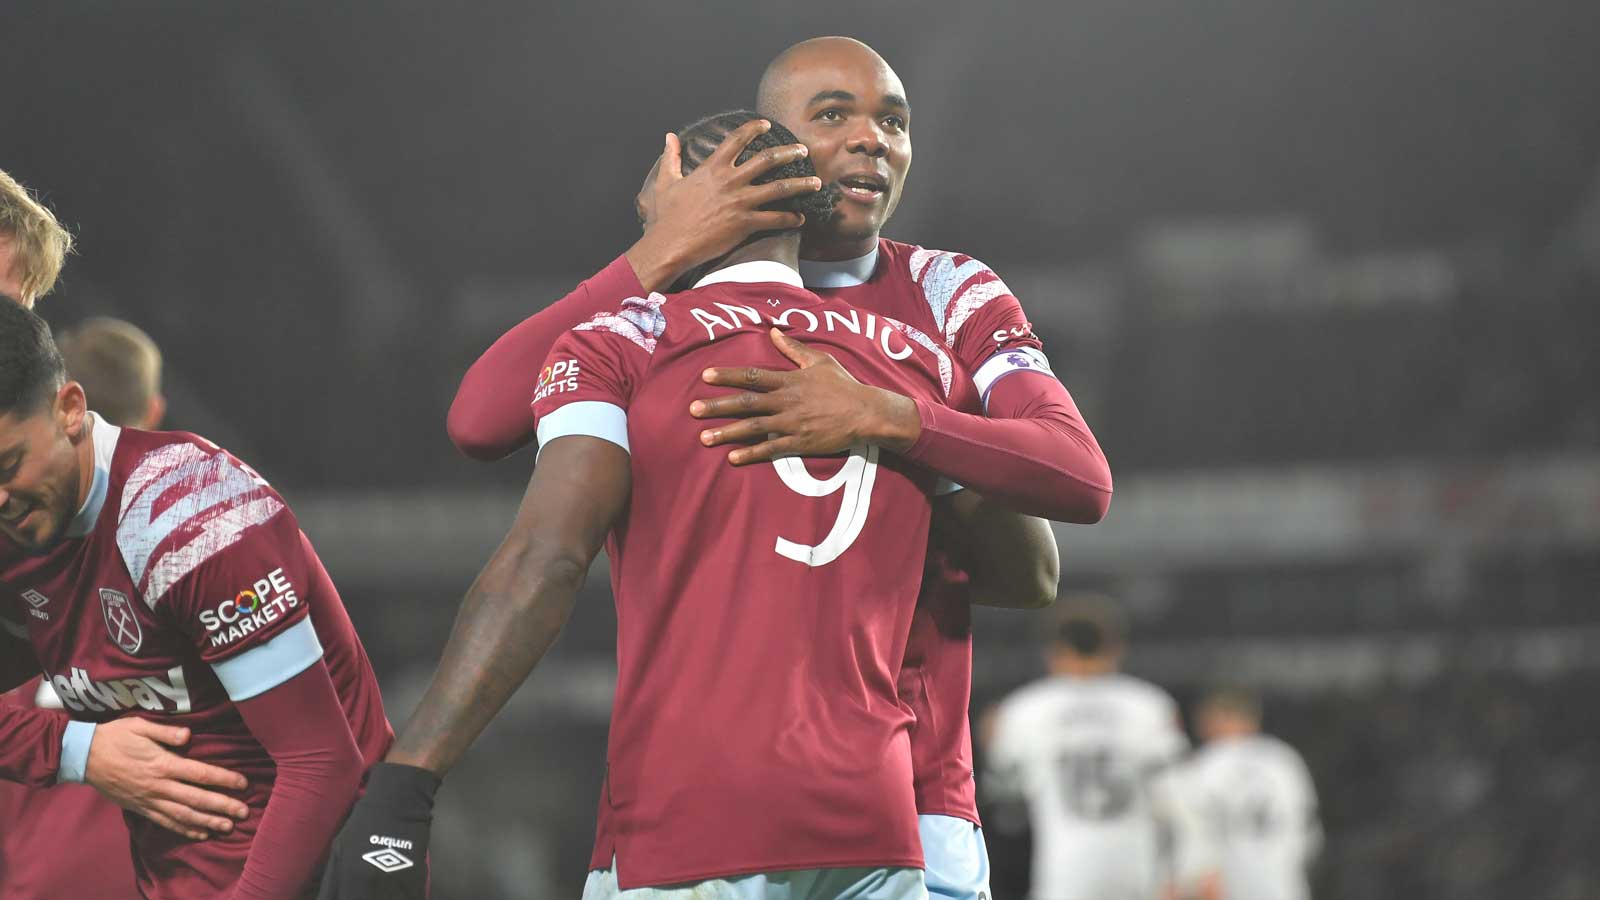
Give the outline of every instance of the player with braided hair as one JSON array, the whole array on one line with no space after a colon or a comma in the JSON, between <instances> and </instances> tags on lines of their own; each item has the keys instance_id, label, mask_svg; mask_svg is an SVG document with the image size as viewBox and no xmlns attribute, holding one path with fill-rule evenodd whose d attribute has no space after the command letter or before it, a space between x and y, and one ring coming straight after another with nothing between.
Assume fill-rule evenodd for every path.
<instances>
[{"instance_id":1,"label":"player with braided hair","mask_svg":"<svg viewBox=\"0 0 1600 900\"><path fill-rule=\"evenodd\" d=\"M832 218L804 229L800 269L807 288L871 314L896 318L945 343L957 364L977 380L985 400L980 415L920 402L873 385L830 378L813 356L785 353L786 364L770 370L721 359L703 378L732 392L696 398L686 412L700 420L702 444L730 447L726 457L733 466L763 465L782 456L831 454L866 440L966 486L939 512L922 595L901 677L902 700L918 714L911 742L930 893L955 900L989 900L988 863L976 805L969 717L972 663L971 605L1038 607L1053 603L1059 574L1058 551L1048 525L1034 516L1076 523L1098 523L1108 510L1112 488L1109 464L1069 391L1055 376L1018 298L993 270L969 254L936 250L885 238L881 233L903 197L912 158L912 105L897 73L870 46L838 36L802 41L776 56L760 77L756 107L763 117L783 121L805 146L762 151L765 165L803 152L818 172L813 187L797 177L758 187L730 157L713 159L683 176L676 136L668 136L662 160L636 201L644 233L633 247L566 297L510 329L469 369L458 391L447 422L452 441L473 459L497 459L534 440L534 415L525 399L539 373L529 361L544 358L561 329L622 298L657 290L761 228L751 217L786 215L761 209L786 184L794 190L836 188L842 197ZM611 861L597 851L590 864L601 870ZM745 139L765 126L751 122Z\"/></svg>"},{"instance_id":2,"label":"player with braided hair","mask_svg":"<svg viewBox=\"0 0 1600 900\"><path fill-rule=\"evenodd\" d=\"M913 717L899 698L898 678L916 608L938 478L864 443L839 456L735 468L697 442L682 417L709 358L734 356L752 366L776 365L789 353L807 354L825 377L884 385L942 406L977 409L977 391L942 345L913 326L807 292L799 277L800 230L767 229L717 258L688 291L628 298L570 329L546 356L532 401L541 448L538 464L512 530L469 591L433 682L335 844L322 900L421 897L427 881L422 865L384 871L362 860L377 847L405 847L407 860L422 862L434 790L554 642L601 545L607 548L618 615L618 675L594 868L584 894L587 900L792 897L921 900L927 897L909 743ZM759 155L738 131L753 112L700 120L680 134L690 168ZM829 195L784 198L775 205L801 218L830 216ZM795 174L809 177L810 161L799 158ZM774 122L769 144L787 139Z\"/></svg>"},{"instance_id":3,"label":"player with braided hair","mask_svg":"<svg viewBox=\"0 0 1600 900\"><path fill-rule=\"evenodd\" d=\"M684 176L692 173L735 131L748 123L761 121L762 117L754 111L741 109L710 115L687 126L677 132L681 148L681 171ZM842 192L836 185L827 185L821 191L802 193L776 200L761 207L765 210L797 212L804 217L804 227L816 227L826 224L834 215ZM771 121L769 130L753 137L733 160L738 167L754 159L762 151L797 144L799 139L780 122ZM803 157L777 166L752 181L753 185L763 185L782 179L815 177L816 171L808 159ZM743 240L740 246L777 233L783 229L756 232Z\"/></svg>"}]
</instances>

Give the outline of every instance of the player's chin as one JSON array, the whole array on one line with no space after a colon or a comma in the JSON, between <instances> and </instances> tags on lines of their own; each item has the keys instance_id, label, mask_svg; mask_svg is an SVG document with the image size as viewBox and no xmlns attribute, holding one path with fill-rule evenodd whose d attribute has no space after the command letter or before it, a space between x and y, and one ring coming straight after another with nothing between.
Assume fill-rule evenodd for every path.
<instances>
[{"instance_id":1,"label":"player's chin","mask_svg":"<svg viewBox=\"0 0 1600 900\"><path fill-rule=\"evenodd\" d=\"M882 211L877 209L847 208L841 203L835 210L825 226L830 235L836 239L852 241L876 236L883 225Z\"/></svg>"},{"instance_id":2,"label":"player's chin","mask_svg":"<svg viewBox=\"0 0 1600 900\"><path fill-rule=\"evenodd\" d=\"M44 508L36 508L18 522L5 524L0 530L23 552L32 555L44 555L58 543L64 530L64 523Z\"/></svg>"}]
</instances>

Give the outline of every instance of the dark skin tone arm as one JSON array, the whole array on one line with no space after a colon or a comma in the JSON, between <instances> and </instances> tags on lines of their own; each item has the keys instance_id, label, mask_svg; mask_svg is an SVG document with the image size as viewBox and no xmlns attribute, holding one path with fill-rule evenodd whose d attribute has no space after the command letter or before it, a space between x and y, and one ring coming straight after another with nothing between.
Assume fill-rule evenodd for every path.
<instances>
[{"instance_id":1,"label":"dark skin tone arm","mask_svg":"<svg viewBox=\"0 0 1600 900\"><path fill-rule=\"evenodd\" d=\"M915 442L915 432L885 441L870 423L892 419L903 403L913 423L919 421L915 407L909 398L857 382L831 355L816 351L773 330L770 338L800 368L794 373L769 373L753 368L742 370L707 370L706 379L712 381L712 373L741 372L746 381L767 379L768 375L807 375L775 385L770 392L786 407L780 414L766 416L744 410L769 395L749 392L693 403L690 410L699 417L754 414L719 430L746 429L754 436L765 437L770 430L786 434L765 444L778 454L818 452L802 435L821 434L826 440L837 440L839 434L879 443L885 449L902 452ZM1053 533L1045 519L1020 514L970 491L960 491L938 503L933 526L945 536L944 546L964 548L959 563L970 574L975 604L1009 608L1036 609L1054 602L1059 575L1059 556ZM741 458L744 447L729 455L736 465L755 461ZM701 441L709 446L724 441L706 432Z\"/></svg>"},{"instance_id":2,"label":"dark skin tone arm","mask_svg":"<svg viewBox=\"0 0 1600 900\"><path fill-rule=\"evenodd\" d=\"M610 442L586 436L568 436L555 439L545 446L512 528L467 594L431 685L387 757L387 761L426 769L442 777L460 760L472 743L524 681L555 640L569 616L588 569L625 506L632 485L628 452Z\"/></svg>"},{"instance_id":3,"label":"dark skin tone arm","mask_svg":"<svg viewBox=\"0 0 1600 900\"><path fill-rule=\"evenodd\" d=\"M1059 551L1048 520L1022 515L967 489L940 498L935 507L931 528L939 546L951 551L957 564L968 573L972 604L1013 609L1041 609L1054 603L1059 579Z\"/></svg>"},{"instance_id":4,"label":"dark skin tone arm","mask_svg":"<svg viewBox=\"0 0 1600 900\"><path fill-rule=\"evenodd\" d=\"M812 349L772 329L771 340L799 368L785 373L757 368L708 368L701 377L708 384L741 389L738 393L691 402L690 413L700 419L739 418L734 422L703 429L700 440L706 447L751 441L758 445L734 448L728 455L733 465L747 465L766 461L781 455L824 455L859 442L869 442L895 453L904 453L915 444L922 431L915 403L909 397L858 382L831 355Z\"/></svg>"}]
</instances>

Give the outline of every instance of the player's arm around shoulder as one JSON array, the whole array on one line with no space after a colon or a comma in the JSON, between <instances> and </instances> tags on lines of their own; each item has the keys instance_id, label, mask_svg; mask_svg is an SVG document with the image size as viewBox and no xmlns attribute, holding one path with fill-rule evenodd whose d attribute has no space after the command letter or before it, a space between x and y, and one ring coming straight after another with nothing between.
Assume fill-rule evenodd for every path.
<instances>
[{"instance_id":1,"label":"player's arm around shoulder","mask_svg":"<svg viewBox=\"0 0 1600 900\"><path fill-rule=\"evenodd\" d=\"M630 249L563 298L505 333L473 364L464 377L448 413L447 430L452 441L466 456L485 461L500 459L533 440L535 423L527 401L535 390L537 373L527 362L544 358L563 331L593 314L613 307L625 298L663 290L690 268L724 255L750 234L769 229L798 227L799 214L762 209L769 201L822 187L816 178L789 178L758 186L751 183L764 173L804 156L805 148L798 144L766 149L742 165L733 165L740 148L771 126L764 121L752 121L735 131L707 161L687 176L682 176L677 138L667 134L652 186L638 197L644 234Z\"/></svg>"},{"instance_id":2,"label":"player's arm around shoulder","mask_svg":"<svg viewBox=\"0 0 1600 900\"><path fill-rule=\"evenodd\" d=\"M997 496L1029 490L1040 499L1027 498L1030 510L1059 521L1091 525L1103 519L1109 506L1112 483L1109 463L1071 395L1055 373L1020 299L991 267L971 255L918 249L911 254L911 270L942 329L942 336L972 376L982 403L982 416L971 416L919 402L920 438L907 455L941 460L953 451L986 460L995 475L967 486L989 487ZM1009 424L984 423L982 419L1005 421Z\"/></svg>"},{"instance_id":3,"label":"player's arm around shoulder","mask_svg":"<svg viewBox=\"0 0 1600 900\"><path fill-rule=\"evenodd\" d=\"M705 445L750 444L730 451L728 460L736 466L764 462L783 454L826 455L861 442L874 443L1023 512L1061 521L1084 523L1100 522L1109 506L1112 479L1106 458L1066 388L1056 379L1018 302L998 276L980 262L955 254L918 250L929 255L913 268L945 343L972 376L983 396L983 415L858 382L842 373L833 357L776 334L773 342L798 368L789 371L713 367L703 380L738 392L694 401L689 411L694 418L741 420L707 428L700 437Z\"/></svg>"}]
</instances>

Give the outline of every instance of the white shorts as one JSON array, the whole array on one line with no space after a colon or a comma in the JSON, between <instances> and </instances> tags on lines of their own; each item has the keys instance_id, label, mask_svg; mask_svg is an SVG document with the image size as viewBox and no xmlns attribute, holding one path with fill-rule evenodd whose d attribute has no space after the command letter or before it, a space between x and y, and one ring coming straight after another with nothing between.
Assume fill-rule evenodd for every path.
<instances>
[{"instance_id":1,"label":"white shorts","mask_svg":"<svg viewBox=\"0 0 1600 900\"><path fill-rule=\"evenodd\" d=\"M928 893L932 898L951 898L955 900L994 900L989 881L989 862L981 828L965 819L941 815L920 815L919 824L926 869L925 880Z\"/></svg>"},{"instance_id":2,"label":"white shorts","mask_svg":"<svg viewBox=\"0 0 1600 900\"><path fill-rule=\"evenodd\" d=\"M922 870L911 868L828 868L756 874L684 884L621 890L617 882L614 861L612 869L590 871L582 896L584 900L929 900Z\"/></svg>"}]
</instances>

